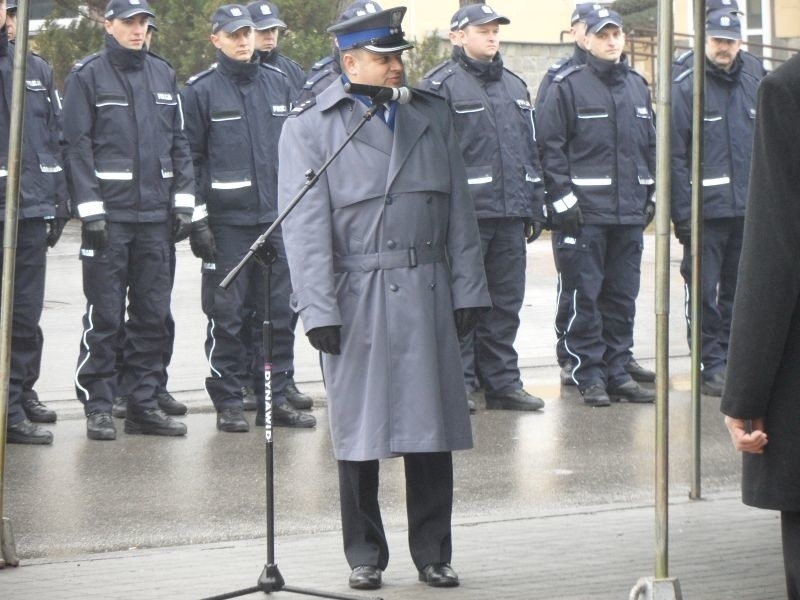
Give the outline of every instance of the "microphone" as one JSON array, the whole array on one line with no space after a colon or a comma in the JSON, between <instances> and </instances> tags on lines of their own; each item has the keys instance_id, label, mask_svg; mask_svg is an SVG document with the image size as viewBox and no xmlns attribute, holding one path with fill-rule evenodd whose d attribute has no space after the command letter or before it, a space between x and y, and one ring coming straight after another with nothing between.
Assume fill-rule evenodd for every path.
<instances>
[{"instance_id":1,"label":"microphone","mask_svg":"<svg viewBox=\"0 0 800 600\"><path fill-rule=\"evenodd\" d=\"M352 83L348 82L343 86L346 93L366 96L370 98L374 104L381 104L392 101L396 101L400 104L405 104L410 102L412 98L412 91L407 87L397 87L399 88Z\"/></svg>"}]
</instances>

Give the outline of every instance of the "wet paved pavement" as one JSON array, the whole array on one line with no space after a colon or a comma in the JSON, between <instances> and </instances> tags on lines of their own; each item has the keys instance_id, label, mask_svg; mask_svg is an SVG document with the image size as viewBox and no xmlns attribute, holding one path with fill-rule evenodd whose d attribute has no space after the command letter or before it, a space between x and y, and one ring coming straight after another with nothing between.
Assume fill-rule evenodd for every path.
<instances>
[{"instance_id":1,"label":"wet paved pavement","mask_svg":"<svg viewBox=\"0 0 800 600\"><path fill-rule=\"evenodd\" d=\"M248 434L218 434L209 402L202 388L206 365L202 352L205 319L199 308L199 264L181 244L173 305L178 331L178 348L171 372L171 390L190 406L185 440L123 435L114 442L93 442L85 438L85 424L71 384L77 350L83 302L77 258L77 227L49 259L47 304L43 321L46 343L40 396L60 412L53 447L8 446L5 513L13 523L21 568L0 570L0 598L197 598L253 585L264 563L264 430L255 428ZM457 590L430 590L418 583L406 549L402 465L398 460L383 462L381 500L393 555L381 596L387 598L625 598L638 577L653 575L653 406L619 404L603 410L586 408L574 388L560 389L553 356L551 327L555 278L547 240L530 246L528 286L518 344L527 389L547 400L544 412L531 414L480 410L473 418L475 450L455 454L454 563L464 582ZM722 424L717 398L703 399L704 502L686 501L690 477L690 434L687 355L681 321L682 293L675 252L673 263L671 362L671 574L679 578L687 598L768 600L783 597L777 515L743 507L738 500L739 463ZM277 559L288 584L345 593L347 569L341 552L335 463L331 454L324 398L315 355L303 338L297 341L297 379L315 398L316 430L275 429ZM636 335L636 355L652 367L653 348L652 269L653 240L648 238ZM744 550L754 536L760 544Z\"/></svg>"}]
</instances>

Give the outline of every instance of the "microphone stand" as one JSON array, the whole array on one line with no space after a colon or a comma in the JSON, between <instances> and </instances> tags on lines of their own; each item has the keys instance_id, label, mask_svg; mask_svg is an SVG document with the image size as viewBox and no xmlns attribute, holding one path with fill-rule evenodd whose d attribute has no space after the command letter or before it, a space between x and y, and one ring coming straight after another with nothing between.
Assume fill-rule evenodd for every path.
<instances>
[{"instance_id":1,"label":"microphone stand","mask_svg":"<svg viewBox=\"0 0 800 600\"><path fill-rule=\"evenodd\" d=\"M277 260L277 251L267 240L320 178L363 126L372 119L380 104L374 100L357 125L333 154L315 173L312 168L305 172L306 183L264 233L257 238L241 261L230 271L220 284L220 288L227 289L247 263L254 258L263 266L265 286L265 319L262 325L264 358L264 370L265 384L264 399L265 403L266 509L267 560L256 586L206 598L203 600L223 600L251 594L261 591L266 594L282 591L337 600L382 600L382 598L372 598L328 593L286 585L274 557L274 444L272 428L272 324L270 320L270 285L272 264Z\"/></svg>"}]
</instances>

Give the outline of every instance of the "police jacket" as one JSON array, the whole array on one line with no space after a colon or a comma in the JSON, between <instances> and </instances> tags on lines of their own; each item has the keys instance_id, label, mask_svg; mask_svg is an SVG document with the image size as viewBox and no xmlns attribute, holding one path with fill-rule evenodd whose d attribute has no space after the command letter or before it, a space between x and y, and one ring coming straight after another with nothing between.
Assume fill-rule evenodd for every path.
<instances>
[{"instance_id":1,"label":"police jacket","mask_svg":"<svg viewBox=\"0 0 800 600\"><path fill-rule=\"evenodd\" d=\"M576 198L587 224L645 225L645 203L652 198L655 188L655 130L650 95L644 78L630 68L624 55L619 63L611 63L588 55L586 65L576 65L556 76L545 100L539 120L539 144L541 149L548 200L559 213L559 201Z\"/></svg>"},{"instance_id":2,"label":"police jacket","mask_svg":"<svg viewBox=\"0 0 800 600\"><path fill-rule=\"evenodd\" d=\"M217 62L213 67L190 78L182 92L186 116L186 127L195 169L198 206L204 206L212 223L233 225L250 225L274 221L277 215L278 142L285 119L288 115L291 91L287 76L276 68L255 62L242 63L217 52Z\"/></svg>"},{"instance_id":3,"label":"police jacket","mask_svg":"<svg viewBox=\"0 0 800 600\"><path fill-rule=\"evenodd\" d=\"M471 60L460 47L454 47L454 62L443 63L442 67L421 81L419 87L429 90L446 98L454 115L454 122L466 168L469 186L478 219L510 217L544 221L542 171L537 147L532 105L525 82L505 68L498 53L490 63Z\"/></svg>"},{"instance_id":4,"label":"police jacket","mask_svg":"<svg viewBox=\"0 0 800 600\"><path fill-rule=\"evenodd\" d=\"M20 168L20 181L18 219L68 217L66 184L59 141L60 129L58 114L60 110L59 98L53 86L52 70L48 63L38 56L29 53L27 57L25 81L26 90ZM2 90L0 97L0 176L0 221L5 220L5 206L13 79L14 45L8 44L5 27L0 32L0 83Z\"/></svg>"},{"instance_id":5,"label":"police jacket","mask_svg":"<svg viewBox=\"0 0 800 600\"><path fill-rule=\"evenodd\" d=\"M304 70L300 64L288 57L280 53L277 48L274 48L267 52L258 52L259 61L269 65L278 69L287 75L289 84L293 87L292 99L296 98L306 81L306 75Z\"/></svg>"},{"instance_id":6,"label":"police jacket","mask_svg":"<svg viewBox=\"0 0 800 600\"><path fill-rule=\"evenodd\" d=\"M542 80L538 89L535 100L535 114L539 116L547 92L551 85L554 78L560 73L572 66L586 63L587 52L575 43L574 51L571 56L562 58L558 60L549 67Z\"/></svg>"},{"instance_id":7,"label":"police jacket","mask_svg":"<svg viewBox=\"0 0 800 600\"><path fill-rule=\"evenodd\" d=\"M764 66L762 59L744 50L740 50L739 55L742 59L742 69L759 80L765 76L768 72ZM694 50L687 50L676 58L673 64L672 76L674 80L685 71L693 68L694 64Z\"/></svg>"},{"instance_id":8,"label":"police jacket","mask_svg":"<svg viewBox=\"0 0 800 600\"><path fill-rule=\"evenodd\" d=\"M192 213L194 209L194 181L188 144L183 129L183 119L174 72L167 62L145 51L123 49L112 36L106 34L104 50L83 59L74 66L66 82L64 102L64 135L67 145L66 156L68 184L79 215L85 222L102 218L117 222L165 222L172 212Z\"/></svg>"},{"instance_id":9,"label":"police jacket","mask_svg":"<svg viewBox=\"0 0 800 600\"><path fill-rule=\"evenodd\" d=\"M706 73L703 148L703 218L709 219L744 216L750 168L757 90L761 77L757 77L745 70L741 54L734 61L730 72L726 72L705 59ZM673 222L678 223L690 220L691 202L693 69L688 69L673 80L672 119L672 202L671 206Z\"/></svg>"},{"instance_id":10,"label":"police jacket","mask_svg":"<svg viewBox=\"0 0 800 600\"><path fill-rule=\"evenodd\" d=\"M296 104L299 105L314 97L320 92L327 88L332 82L338 78L341 73L338 56L335 54L323 58L316 62L308 73L306 79L296 100Z\"/></svg>"}]
</instances>

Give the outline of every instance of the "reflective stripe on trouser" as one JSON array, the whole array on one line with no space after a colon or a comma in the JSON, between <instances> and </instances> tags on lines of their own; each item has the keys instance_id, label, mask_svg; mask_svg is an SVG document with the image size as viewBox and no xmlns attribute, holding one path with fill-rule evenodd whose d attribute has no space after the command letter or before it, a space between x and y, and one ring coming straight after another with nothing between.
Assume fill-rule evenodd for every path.
<instances>
[{"instance_id":1,"label":"reflective stripe on trouser","mask_svg":"<svg viewBox=\"0 0 800 600\"><path fill-rule=\"evenodd\" d=\"M16 272L13 299L10 368L7 421L9 425L17 424L26 418L21 401L21 397L24 381L29 380L32 369L38 374L38 365L41 357L38 325L42 313L45 283L47 240L47 225L43 219L24 219L19 221L18 227L15 266ZM0 230L0 245L5 233ZM0 270L3 266L3 257L0 255Z\"/></svg>"},{"instance_id":2,"label":"reflective stripe on trouser","mask_svg":"<svg viewBox=\"0 0 800 600\"><path fill-rule=\"evenodd\" d=\"M744 217L736 218L703 220L702 278L702 301L701 362L704 376L709 376L724 370L727 362L727 353L734 297L743 237ZM691 266L691 248L685 247L680 269L685 282L685 314L687 326L687 340L691 344L690 304Z\"/></svg>"},{"instance_id":3,"label":"reflective stripe on trouser","mask_svg":"<svg viewBox=\"0 0 800 600\"><path fill-rule=\"evenodd\" d=\"M129 410L136 411L156 407L155 394L163 364L164 324L170 303L170 276L169 259L170 231L168 223L122 223L108 222L109 245L104 252L89 256L82 248L83 286L87 303L75 380L78 397L84 404L86 414L97 411L110 412L112 400L117 391L116 356L127 296L127 318L125 322L121 385L129 397Z\"/></svg>"},{"instance_id":4,"label":"reflective stripe on trouser","mask_svg":"<svg viewBox=\"0 0 800 600\"><path fill-rule=\"evenodd\" d=\"M202 280L202 306L208 320L205 348L211 374L206 380L206 389L217 411L242 406L241 386L253 386L259 404L263 404L264 384L263 366L262 323L264 319L264 276L262 266L255 260L249 261L226 291L220 288L219 284L227 273L241 260L257 237L267 228L268 224L249 226L217 225L211 224L217 250L215 270L204 266ZM269 239L278 252L278 260L272 265L270 318L273 326L272 381L273 403L282 404L287 371L291 370L294 338L289 300L291 289L285 252L280 231Z\"/></svg>"},{"instance_id":5,"label":"reflective stripe on trouser","mask_svg":"<svg viewBox=\"0 0 800 600\"><path fill-rule=\"evenodd\" d=\"M570 299L569 319L565 339L565 347L578 366L573 370L573 376L582 390L596 383L615 387L631 378L624 369L631 357L636 301L639 289L643 239L642 226L601 225L585 225L577 238L557 233L557 250L564 295Z\"/></svg>"},{"instance_id":6,"label":"reflective stripe on trouser","mask_svg":"<svg viewBox=\"0 0 800 600\"><path fill-rule=\"evenodd\" d=\"M492 393L503 393L520 389L522 385L518 364L518 355L513 345L520 325L520 315L525 289L526 247L523 220L518 218L503 218L498 219L482 219L478 221L488 287L492 303L492 309L481 314L474 332L461 341L461 354L466 388L478 388L478 378L486 391Z\"/></svg>"}]
</instances>

